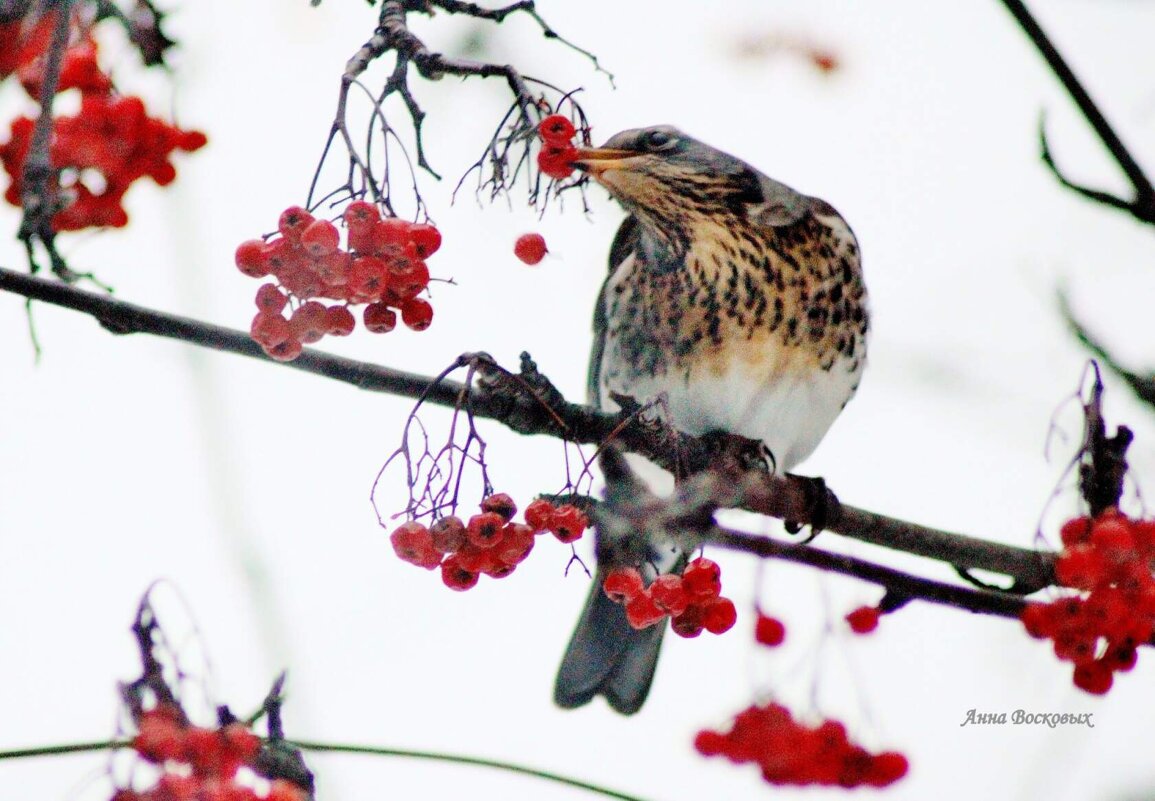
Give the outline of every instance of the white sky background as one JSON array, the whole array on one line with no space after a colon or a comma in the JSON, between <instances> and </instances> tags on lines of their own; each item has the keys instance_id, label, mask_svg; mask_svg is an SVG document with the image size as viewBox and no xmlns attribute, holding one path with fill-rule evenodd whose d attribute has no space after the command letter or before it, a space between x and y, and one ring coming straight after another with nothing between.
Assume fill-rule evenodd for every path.
<instances>
[{"instance_id":1,"label":"white sky background","mask_svg":"<svg viewBox=\"0 0 1155 801\"><path fill-rule=\"evenodd\" d=\"M755 768L699 758L689 744L698 727L723 724L760 691L773 691L797 710L844 719L868 748L906 751L913 769L887 798L1139 798L1155 783L1150 755L1152 654L1100 701L1071 687L1070 669L1013 623L913 603L866 639L843 636L842 614L881 595L873 586L768 564L760 597L789 626L786 648L755 654L751 638L754 560L716 553L742 618L730 635L685 641L669 636L651 699L637 717L621 718L599 703L572 713L551 706L552 676L589 583L580 572L563 579L567 549L544 541L514 576L459 595L394 556L367 500L371 479L398 439L408 403L273 366L140 336L114 338L85 316L40 305L35 312L45 357L34 367L20 299L0 296L0 748L107 738L114 730L117 683L138 667L128 627L142 589L166 576L187 600L215 665L216 700L243 712L258 702L279 669L290 668L286 727L299 738L446 750L525 762L659 800L791 797L762 784ZM1084 361L1055 314L1055 286L1069 285L1076 309L1125 357L1149 366L1153 230L1061 191L1037 160L1037 113L1047 107L1056 157L1077 179L1127 191L1043 63L998 3L570 3L542 0L541 11L559 31L595 51L618 78L616 92L579 57L540 40L528 20L512 20L487 41L486 56L566 86L581 85L599 142L621 128L669 122L840 208L860 237L875 318L869 368L860 392L803 472L825 476L844 501L927 524L1028 546L1063 461L1042 456L1050 416L1075 385ZM369 34L376 12L360 3L201 2L172 14L180 74L173 102L182 123L208 132L211 146L179 162L179 181L167 191L139 185L129 195L130 229L62 240L74 268L93 269L125 299L243 329L257 284L231 266L236 243L273 227L280 209L303 200L331 116L342 65ZM457 176L477 155L507 102L501 84L414 84L427 110L428 155L447 180L422 183L446 242L430 268L460 285L437 288L432 329L322 342L339 353L429 374L466 350L487 350L511 367L526 347L569 398L583 394L591 311L619 211L595 188L588 220L573 203L538 220L527 210L447 200ZM1150 42L1155 6L1064 1L1040 11L1041 20L1141 159L1155 122ZM591 798L585 793L490 771L367 757L312 757L322 799ZM0 763L0 799L100 798L88 780L105 762L101 755ZM525 440L488 425L494 480L521 502L562 482L560 447L550 440ZM846 68L828 78L794 57L735 58L739 38L805 36L836 50ZM1095 729L958 726L970 710L1094 712ZM1153 492L1153 419L1112 381L1107 413L1138 432L1131 463ZM537 269L524 268L510 253L514 237L539 229L555 255ZM459 48L473 25L415 22L432 47ZM168 108L171 95L120 56L116 77ZM0 265L20 267L20 249L0 238ZM170 592L164 605L176 633L187 620ZM0 92L5 119L21 96ZM3 208L0 228L15 230L17 215ZM436 430L449 416L432 410L424 419ZM852 553L902 560L852 544ZM914 566L948 579L947 568ZM1055 509L1075 508L1069 492Z\"/></svg>"}]
</instances>

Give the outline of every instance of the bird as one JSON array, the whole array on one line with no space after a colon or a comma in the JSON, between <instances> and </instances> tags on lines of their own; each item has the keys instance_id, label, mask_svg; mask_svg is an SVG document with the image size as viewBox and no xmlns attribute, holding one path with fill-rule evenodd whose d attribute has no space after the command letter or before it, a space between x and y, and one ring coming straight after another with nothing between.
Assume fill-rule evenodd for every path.
<instances>
[{"instance_id":1,"label":"bird","mask_svg":"<svg viewBox=\"0 0 1155 801\"><path fill-rule=\"evenodd\" d=\"M667 125L621 131L599 148L579 147L572 163L608 191L627 213L611 244L608 273L597 300L587 386L589 403L604 411L620 411L626 398L640 405L655 404L671 427L690 436L735 434L763 444L771 470L788 471L810 456L858 387L865 364L869 314L857 239L843 217L827 202L800 193L740 160ZM623 608L600 589L606 566L598 566L587 602L560 665L553 699L562 708L577 708L601 694L615 711L628 715L642 708L653 681L665 625L635 631L628 622ZM642 566L648 582L659 573L681 571L689 555L665 546Z\"/></svg>"}]
</instances>

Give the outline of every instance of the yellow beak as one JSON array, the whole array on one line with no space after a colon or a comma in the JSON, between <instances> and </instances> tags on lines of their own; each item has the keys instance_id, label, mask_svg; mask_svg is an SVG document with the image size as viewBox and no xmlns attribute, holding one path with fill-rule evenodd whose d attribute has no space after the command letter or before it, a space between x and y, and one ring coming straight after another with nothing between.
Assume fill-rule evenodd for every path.
<instances>
[{"instance_id":1,"label":"yellow beak","mask_svg":"<svg viewBox=\"0 0 1155 801\"><path fill-rule=\"evenodd\" d=\"M571 163L578 168L590 173L596 178L602 173L608 170L626 168L623 162L640 154L629 150L609 148L577 148L577 154Z\"/></svg>"}]
</instances>

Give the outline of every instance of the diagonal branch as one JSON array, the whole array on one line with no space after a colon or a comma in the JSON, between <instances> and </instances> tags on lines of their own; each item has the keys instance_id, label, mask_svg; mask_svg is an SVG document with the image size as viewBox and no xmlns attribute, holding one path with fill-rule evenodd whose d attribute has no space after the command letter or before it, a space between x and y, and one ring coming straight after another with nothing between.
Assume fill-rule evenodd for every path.
<instances>
[{"instance_id":1,"label":"diagonal branch","mask_svg":"<svg viewBox=\"0 0 1155 801\"><path fill-rule=\"evenodd\" d=\"M1075 317L1067 295L1063 290L1058 293L1059 313L1079 342L1108 368L1126 383L1139 399L1150 405L1155 406L1155 372L1142 375L1124 366L1107 350L1105 345L1096 337Z\"/></svg>"},{"instance_id":2,"label":"diagonal branch","mask_svg":"<svg viewBox=\"0 0 1155 801\"><path fill-rule=\"evenodd\" d=\"M820 523L826 530L858 540L967 568L996 572L1012 578L1023 593L1053 584L1053 554L994 542L922 526L836 502L832 508L817 509L804 479L748 470L738 476L717 474L711 480L728 483L727 490L745 509L805 524ZM0 290L91 315L113 334L146 333L257 359L347 383L362 389L416 399L451 408L458 404L463 384L395 370L306 348L300 358L288 363L272 362L246 333L128 303L115 298L0 267ZM633 415L623 417L602 413L587 406L567 402L545 378L533 370L529 360L521 375L510 381L478 381L470 391L470 411L478 417L494 420L521 434L554 436L574 442L600 444L612 440L622 447L674 468L672 453L681 464L706 464L712 448L701 440L658 429Z\"/></svg>"},{"instance_id":3,"label":"diagonal branch","mask_svg":"<svg viewBox=\"0 0 1155 801\"><path fill-rule=\"evenodd\" d=\"M1092 200L1126 210L1143 222L1155 224L1155 188L1142 169L1107 120L1068 64L1021 0L1000 0L1038 50L1125 175L1135 191L1135 198L1129 202L1099 191L1085 188L1071 182L1059 171L1052 158L1040 125L1043 147L1043 160L1063 185Z\"/></svg>"}]
</instances>

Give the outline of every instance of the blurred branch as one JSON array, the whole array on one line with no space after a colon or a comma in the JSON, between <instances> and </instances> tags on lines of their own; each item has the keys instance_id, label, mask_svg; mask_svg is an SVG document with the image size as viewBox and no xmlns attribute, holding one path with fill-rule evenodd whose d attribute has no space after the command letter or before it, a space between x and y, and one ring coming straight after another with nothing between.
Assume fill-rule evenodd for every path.
<instances>
[{"instance_id":1,"label":"blurred branch","mask_svg":"<svg viewBox=\"0 0 1155 801\"><path fill-rule=\"evenodd\" d=\"M408 758L495 769L544 780L588 791L595 794L621 801L645 801L640 797L623 793L589 782L552 772L500 760L475 757L459 754L347 744L340 744L301 740L286 740L287 744L300 750L318 753L336 753ZM132 748L132 740L108 740L102 741L64 744L25 748L0 750L0 761Z\"/></svg>"},{"instance_id":2,"label":"blurred branch","mask_svg":"<svg viewBox=\"0 0 1155 801\"><path fill-rule=\"evenodd\" d=\"M1073 71L1021 0L1002 0L1003 4L1038 50L1125 175L1136 193L1134 199L1129 201L1099 190L1091 189L1070 181L1060 170L1054 160L1047 142L1043 121L1040 122L1041 157L1044 163L1064 186L1091 200L1115 208L1127 211L1141 221L1155 225L1155 188L1099 109Z\"/></svg>"},{"instance_id":3,"label":"blurred branch","mask_svg":"<svg viewBox=\"0 0 1155 801\"><path fill-rule=\"evenodd\" d=\"M991 571L1013 578L1017 592L1027 593L1053 583L1053 554L975 538L922 526L839 503L832 497L815 502L811 479L735 467L706 479L717 483L708 490L748 510L803 524L816 525L837 534L964 568ZM482 379L468 387L468 412L479 417L495 420L521 434L554 436L578 443L614 443L680 473L693 472L715 461L717 447L704 439L684 436L648 421L637 413L613 415L566 401L526 355L517 375L500 369L485 354L465 354L456 365L483 365ZM106 295L0 268L0 290L89 314L114 334L146 333L253 358L350 384L359 388L411 398L453 408L459 404L463 385L307 349L294 362L274 363L246 333L138 306Z\"/></svg>"},{"instance_id":4,"label":"blurred branch","mask_svg":"<svg viewBox=\"0 0 1155 801\"><path fill-rule=\"evenodd\" d=\"M1105 366L1126 383L1138 397L1142 401L1155 407L1155 373L1139 374L1125 367L1107 350L1105 345L1096 337L1075 317L1066 292L1060 289L1058 296L1060 314L1076 338Z\"/></svg>"}]
</instances>

